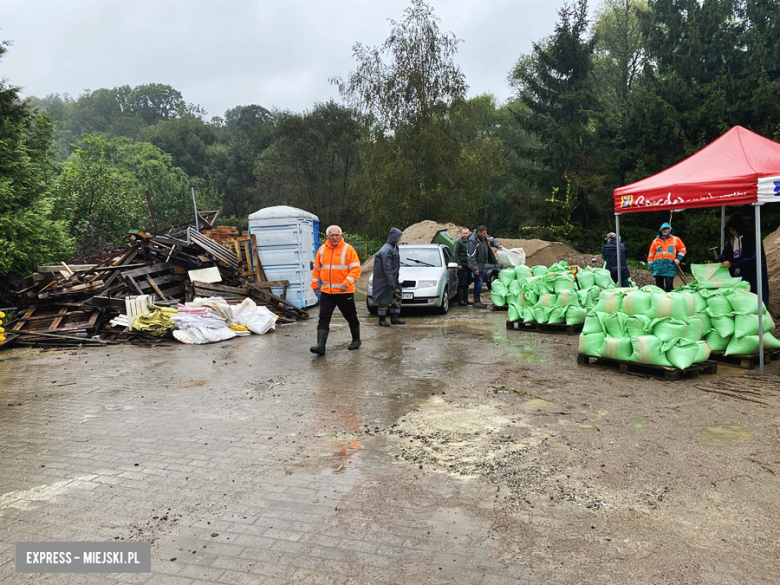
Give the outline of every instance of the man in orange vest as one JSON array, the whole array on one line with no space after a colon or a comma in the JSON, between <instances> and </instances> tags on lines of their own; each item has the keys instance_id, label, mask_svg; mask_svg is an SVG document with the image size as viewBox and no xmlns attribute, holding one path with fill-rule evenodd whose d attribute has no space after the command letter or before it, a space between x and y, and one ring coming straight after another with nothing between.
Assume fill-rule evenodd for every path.
<instances>
[{"instance_id":1,"label":"man in orange vest","mask_svg":"<svg viewBox=\"0 0 780 585\"><path fill-rule=\"evenodd\" d=\"M320 312L317 330L317 345L311 347L310 351L321 356L325 354L329 331L329 325L334 311L337 306L349 325L353 340L347 349L352 350L358 349L361 345L359 321L354 300L355 284L361 273L360 261L354 248L343 240L341 227L333 225L326 229L326 243L321 246L315 255L311 286L316 291L320 292Z\"/></svg>"}]
</instances>

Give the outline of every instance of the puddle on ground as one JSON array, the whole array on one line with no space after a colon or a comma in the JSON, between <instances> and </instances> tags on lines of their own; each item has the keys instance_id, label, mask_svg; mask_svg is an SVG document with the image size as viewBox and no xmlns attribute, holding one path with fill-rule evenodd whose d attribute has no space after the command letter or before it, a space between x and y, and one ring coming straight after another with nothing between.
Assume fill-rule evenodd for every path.
<instances>
[{"instance_id":1,"label":"puddle on ground","mask_svg":"<svg viewBox=\"0 0 780 585\"><path fill-rule=\"evenodd\" d=\"M337 446L341 445L339 449L332 454L332 457L337 460L330 466L330 468L334 474L341 474L353 463L352 456L362 450L362 448L359 440L354 439L346 443L341 443L335 440L333 444Z\"/></svg>"},{"instance_id":2,"label":"puddle on ground","mask_svg":"<svg viewBox=\"0 0 780 585\"><path fill-rule=\"evenodd\" d=\"M746 441L752 437L752 431L744 429L739 424L730 424L728 425L719 425L705 428L701 434L701 439L706 442L716 444L727 444Z\"/></svg>"}]
</instances>

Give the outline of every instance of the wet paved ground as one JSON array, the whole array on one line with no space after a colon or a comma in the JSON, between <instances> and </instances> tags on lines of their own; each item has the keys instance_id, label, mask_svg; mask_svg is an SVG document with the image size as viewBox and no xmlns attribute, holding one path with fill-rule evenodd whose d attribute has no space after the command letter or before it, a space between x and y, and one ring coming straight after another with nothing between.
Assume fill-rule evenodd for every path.
<instances>
[{"instance_id":1,"label":"wet paved ground","mask_svg":"<svg viewBox=\"0 0 780 585\"><path fill-rule=\"evenodd\" d=\"M215 345L148 348L131 346L46 352L15 350L0 355L0 583L264 583L624 583L776 582L780 533L775 523L780 465L780 395L776 363L764 380L748 374L735 385L726 378L671 384L576 366L576 337L506 332L505 313L454 308L448 316L412 316L406 326L381 329L363 312L363 348L348 352L349 330L341 318L334 319L327 356L315 359L307 350L313 342L317 317L266 336L243 337ZM393 432L394 425L424 414L431 401L451 408L497 408L506 426L538 439L527 443L528 465L517 483L503 476L467 477L412 460L401 448L410 439ZM17 541L104 541L117 539L152 541L152 575L15 575L12 549ZM754 390L749 401L730 397L746 385Z\"/></svg>"}]
</instances>

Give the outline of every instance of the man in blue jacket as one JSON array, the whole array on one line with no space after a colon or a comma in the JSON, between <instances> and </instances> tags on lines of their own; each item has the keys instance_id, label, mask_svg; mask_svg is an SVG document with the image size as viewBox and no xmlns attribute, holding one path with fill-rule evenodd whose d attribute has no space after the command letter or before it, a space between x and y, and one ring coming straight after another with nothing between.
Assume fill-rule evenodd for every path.
<instances>
[{"instance_id":1,"label":"man in blue jacket","mask_svg":"<svg viewBox=\"0 0 780 585\"><path fill-rule=\"evenodd\" d=\"M605 239L606 243L603 248L602 253L602 257L606 263L606 267L610 272L613 282L618 283L617 256L617 235L613 232L609 232ZM621 282L619 286L624 287L629 287L629 272L627 264L627 254L625 245L621 241L620 246L620 256Z\"/></svg>"}]
</instances>

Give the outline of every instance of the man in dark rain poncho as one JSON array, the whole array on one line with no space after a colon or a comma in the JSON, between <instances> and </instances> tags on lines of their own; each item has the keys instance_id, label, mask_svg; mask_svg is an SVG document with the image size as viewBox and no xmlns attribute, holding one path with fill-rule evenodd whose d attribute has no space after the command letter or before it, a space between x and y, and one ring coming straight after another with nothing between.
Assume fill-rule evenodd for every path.
<instances>
[{"instance_id":1,"label":"man in dark rain poncho","mask_svg":"<svg viewBox=\"0 0 780 585\"><path fill-rule=\"evenodd\" d=\"M373 272L373 279L372 292L374 300L378 305L379 325L387 328L391 324L405 324L404 320L399 318L402 299L402 293L399 281L400 258L398 242L403 232L396 228L391 228L387 241L375 256ZM385 320L389 310L391 318L389 323Z\"/></svg>"}]
</instances>

